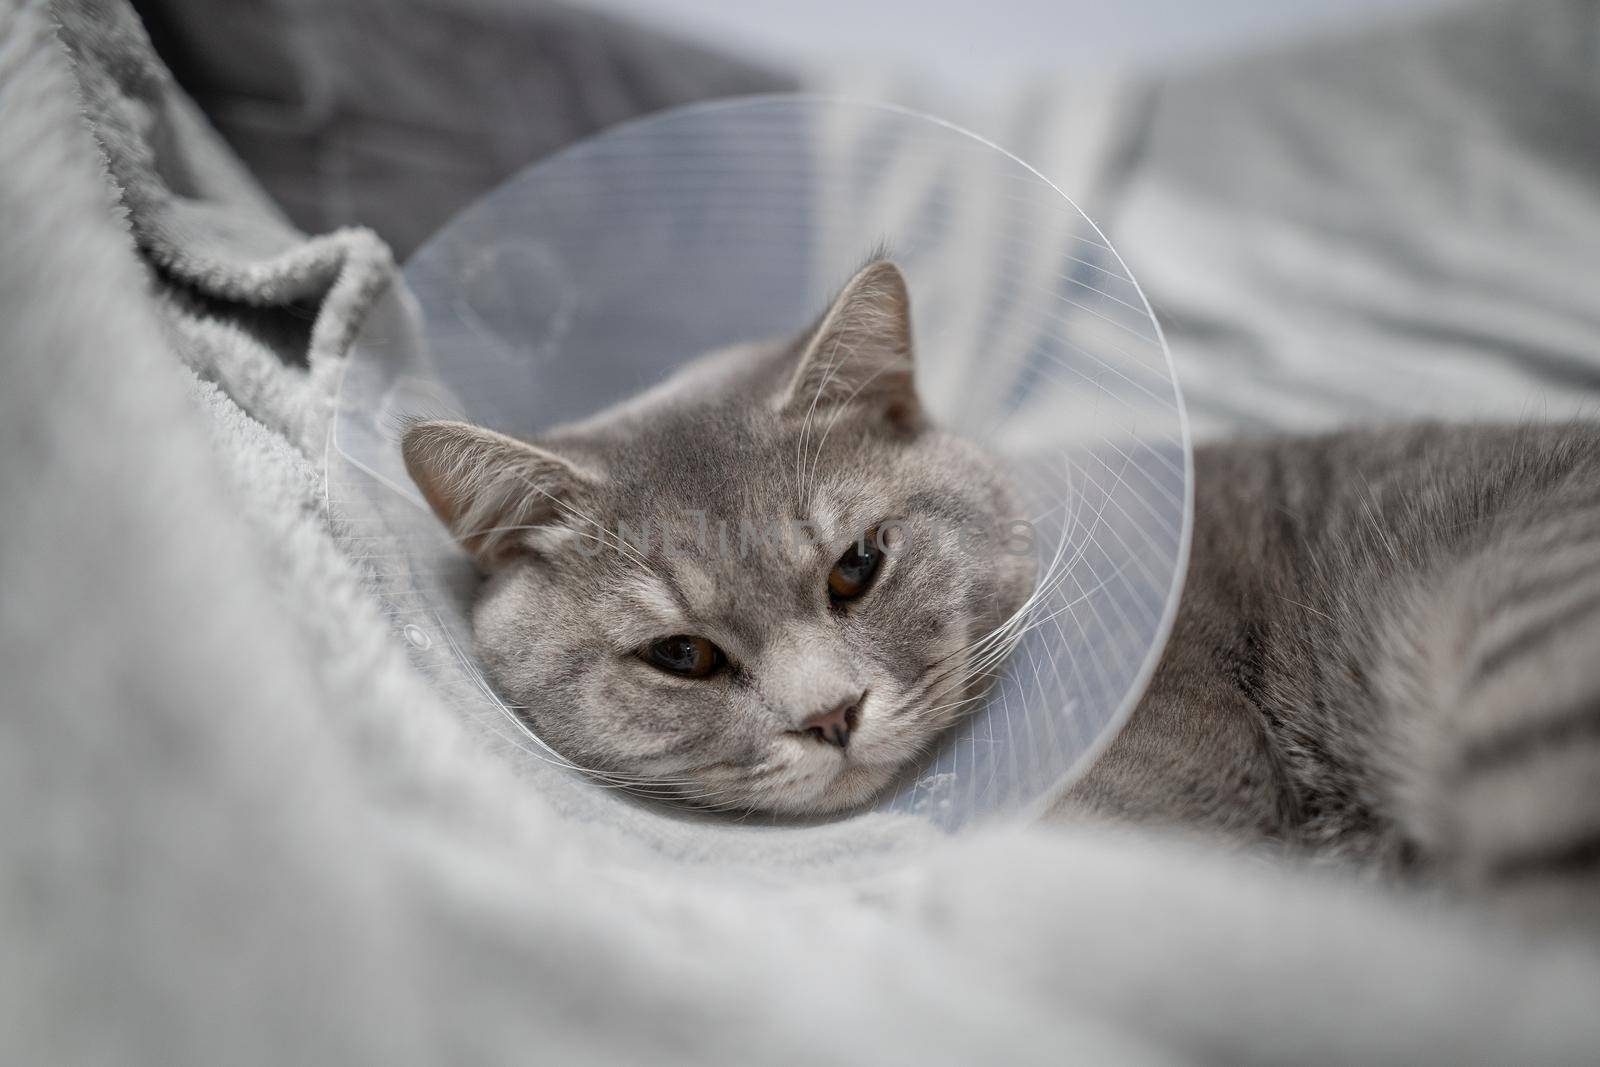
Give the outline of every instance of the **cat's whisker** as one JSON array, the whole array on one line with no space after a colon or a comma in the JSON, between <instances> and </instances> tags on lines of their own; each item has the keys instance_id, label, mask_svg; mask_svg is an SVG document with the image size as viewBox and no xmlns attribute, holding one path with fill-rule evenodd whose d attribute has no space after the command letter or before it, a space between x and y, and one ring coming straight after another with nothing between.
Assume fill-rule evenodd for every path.
<instances>
[{"instance_id":1,"label":"cat's whisker","mask_svg":"<svg viewBox=\"0 0 1600 1067\"><path fill-rule=\"evenodd\" d=\"M597 537L600 543L614 548L637 563L648 571L655 573L651 563L632 546L609 533L604 526L566 501L533 482L531 478L520 472L515 472L515 476L529 488L547 498L563 514L586 523L593 527L597 534L591 535Z\"/></svg>"},{"instance_id":2,"label":"cat's whisker","mask_svg":"<svg viewBox=\"0 0 1600 1067\"><path fill-rule=\"evenodd\" d=\"M747 806L753 807L754 803L746 798L739 796L740 791L738 786L730 786L701 794L677 798L700 810L715 813L729 813Z\"/></svg>"},{"instance_id":3,"label":"cat's whisker","mask_svg":"<svg viewBox=\"0 0 1600 1067\"><path fill-rule=\"evenodd\" d=\"M997 665L1011 654L1026 634L1070 611L1076 604L1098 592L1112 579L1120 575L1121 568L1089 590L1043 618L1034 618L1034 612L1046 598L1053 596L1083 558L1089 543L1096 543L1091 530L1074 515L1057 545L1056 553L1034 591L1006 622L980 639L948 655L938 662L967 653L977 652L976 661ZM1071 539L1071 533L1081 527L1086 539L1075 548L1070 559L1062 562L1062 554ZM1103 500L1095 518L1097 522L1102 518L1107 501Z\"/></svg>"},{"instance_id":4,"label":"cat's whisker","mask_svg":"<svg viewBox=\"0 0 1600 1067\"><path fill-rule=\"evenodd\" d=\"M562 528L550 523L526 523L484 527L463 531L457 535L460 540L467 540L491 534L536 530L542 530Z\"/></svg>"},{"instance_id":5,"label":"cat's whisker","mask_svg":"<svg viewBox=\"0 0 1600 1067\"><path fill-rule=\"evenodd\" d=\"M803 513L805 508L804 470L805 466L804 459L807 450L806 445L814 412L821 397L822 385L820 384L804 417L796 441L795 466L796 507ZM837 345L829 353L830 362Z\"/></svg>"},{"instance_id":6,"label":"cat's whisker","mask_svg":"<svg viewBox=\"0 0 1600 1067\"><path fill-rule=\"evenodd\" d=\"M807 450L806 446L817 409L827 387L844 363L854 354L854 349L844 344L843 337L835 337L828 356L828 370L819 382L803 422L797 442L797 506L804 510L809 491L806 485L805 455ZM833 358L841 347L846 350L843 358Z\"/></svg>"},{"instance_id":7,"label":"cat's whisker","mask_svg":"<svg viewBox=\"0 0 1600 1067\"><path fill-rule=\"evenodd\" d=\"M977 667L987 670L1004 662L1015 650L1023 636L1045 620L1036 620L1026 616L1026 623L1021 625L1024 615L1017 615L1000 629L995 631L983 640L958 651L971 657L955 665L933 679L930 686L943 679ZM944 657L929 666L935 666L947 661L950 657Z\"/></svg>"},{"instance_id":8,"label":"cat's whisker","mask_svg":"<svg viewBox=\"0 0 1600 1067\"><path fill-rule=\"evenodd\" d=\"M1092 587L1045 616L1030 620L1027 625L1008 634L1002 643L991 648L982 656L975 658L974 662L984 663L988 667L996 667L1007 658L1026 635L1066 613L1071 613L1078 604L1094 596L1121 575L1123 567L1119 567Z\"/></svg>"},{"instance_id":9,"label":"cat's whisker","mask_svg":"<svg viewBox=\"0 0 1600 1067\"><path fill-rule=\"evenodd\" d=\"M943 687L944 692L957 692L963 690L979 677L995 678L994 669L1004 662L1014 650L1014 646L1006 646L1003 655L998 655L989 660L977 660L957 665L934 677L928 682L927 689L930 693L937 688Z\"/></svg>"},{"instance_id":10,"label":"cat's whisker","mask_svg":"<svg viewBox=\"0 0 1600 1067\"><path fill-rule=\"evenodd\" d=\"M944 703L929 706L924 709L924 713L929 715L967 705L986 698L986 692Z\"/></svg>"},{"instance_id":11,"label":"cat's whisker","mask_svg":"<svg viewBox=\"0 0 1600 1067\"><path fill-rule=\"evenodd\" d=\"M981 637L935 660L930 666L934 666L960 656L984 652L992 648L1003 646L1009 647L1014 632L1028 623L1032 611L1038 606L1033 597L1001 624Z\"/></svg>"},{"instance_id":12,"label":"cat's whisker","mask_svg":"<svg viewBox=\"0 0 1600 1067\"><path fill-rule=\"evenodd\" d=\"M687 804L701 810L730 811L740 806L739 796L748 791L753 779L747 777L738 781L721 784L706 781L703 777L693 777L698 773L692 770L679 775L643 775L636 783L619 785L620 789L655 800L667 800ZM769 768L774 771L782 768Z\"/></svg>"},{"instance_id":13,"label":"cat's whisker","mask_svg":"<svg viewBox=\"0 0 1600 1067\"><path fill-rule=\"evenodd\" d=\"M880 367L859 384L841 401L817 443L810 468L807 474L807 480L814 484L826 441L835 425L848 410L848 406L860 394L863 389L883 374L889 368Z\"/></svg>"},{"instance_id":14,"label":"cat's whisker","mask_svg":"<svg viewBox=\"0 0 1600 1067\"><path fill-rule=\"evenodd\" d=\"M566 765L571 769L589 778L622 788L676 787L694 784L687 780L678 780L668 777L643 774L631 774L623 772L610 772L586 767L568 760Z\"/></svg>"},{"instance_id":15,"label":"cat's whisker","mask_svg":"<svg viewBox=\"0 0 1600 1067\"><path fill-rule=\"evenodd\" d=\"M602 525L564 502L558 502L558 507L566 514L589 523L598 533L593 535L601 544L614 548L638 564L647 571L655 573L653 565L633 546L610 532Z\"/></svg>"},{"instance_id":16,"label":"cat's whisker","mask_svg":"<svg viewBox=\"0 0 1600 1067\"><path fill-rule=\"evenodd\" d=\"M1052 595L1070 574L1085 550L1083 546L1078 546L1070 560L1063 563L1061 557L1069 541L1069 531L1064 531L1062 539L1058 543L1055 556L1047 567L1046 574L1036 585L1034 590L1005 622L979 639L948 654L945 659L952 658L997 640L1004 640L1004 635L1013 628L1021 625L1042 600Z\"/></svg>"}]
</instances>

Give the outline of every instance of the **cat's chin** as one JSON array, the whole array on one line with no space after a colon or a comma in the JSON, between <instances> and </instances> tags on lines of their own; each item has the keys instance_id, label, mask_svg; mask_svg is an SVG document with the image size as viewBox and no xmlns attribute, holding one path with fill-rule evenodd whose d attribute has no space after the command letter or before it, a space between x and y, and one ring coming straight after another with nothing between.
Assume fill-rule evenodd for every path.
<instances>
[{"instance_id":1,"label":"cat's chin","mask_svg":"<svg viewBox=\"0 0 1600 1067\"><path fill-rule=\"evenodd\" d=\"M798 791L769 798L765 806L770 813L785 816L830 816L849 812L866 804L884 790L897 771L896 767L867 763L847 763L826 784L815 790Z\"/></svg>"},{"instance_id":2,"label":"cat's chin","mask_svg":"<svg viewBox=\"0 0 1600 1067\"><path fill-rule=\"evenodd\" d=\"M883 791L893 776L893 768L858 766L846 768L820 799L815 811L819 814L835 814L856 808L870 801Z\"/></svg>"}]
</instances>

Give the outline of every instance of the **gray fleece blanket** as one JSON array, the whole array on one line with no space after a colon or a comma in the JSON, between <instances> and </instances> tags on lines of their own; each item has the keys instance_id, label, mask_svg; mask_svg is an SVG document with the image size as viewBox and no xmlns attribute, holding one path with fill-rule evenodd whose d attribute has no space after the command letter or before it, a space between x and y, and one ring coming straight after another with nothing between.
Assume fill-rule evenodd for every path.
<instances>
[{"instance_id":1,"label":"gray fleece blanket","mask_svg":"<svg viewBox=\"0 0 1600 1067\"><path fill-rule=\"evenodd\" d=\"M1488 916L1314 871L1280 869L1176 839L1021 827L955 839L870 881L831 874L776 879L616 838L558 806L462 725L411 668L328 528L321 492L322 449L338 365L370 305L396 278L383 242L358 228L308 238L289 226L169 80L122 3L0 4L0 311L0 679L0 1060L10 1063L867 1062L1282 1060L1582 1061L1600 1046L1600 953L1591 945L1527 935ZM1236 200L1196 194L1153 213L1228 264L1268 255L1234 247ZM1590 187L1554 177L1588 151L1565 142L1526 173L1566 191L1573 227L1598 225ZM1139 257L1156 294L1176 293L1180 322L1224 314L1180 267ZM1540 286L1538 306L1465 321L1485 336L1508 323L1576 321L1593 305ZM1483 151L1532 152L1507 121L1487 125ZM1418 67L1418 99L1444 101L1449 64ZM1592 5L1546 3L1551 11L1595 33ZM1130 187L1201 190L1206 183L1145 174ZM1146 245L1132 193L1121 200L1135 247ZM1539 56L1570 59L1570 36L1553 32ZM1234 329L1259 333L1262 321L1242 306ZM1506 276L1530 263L1499 247ZM1365 93L1373 71L1352 70L1352 93ZM1592 72L1569 95L1592 99Z\"/></svg>"}]
</instances>

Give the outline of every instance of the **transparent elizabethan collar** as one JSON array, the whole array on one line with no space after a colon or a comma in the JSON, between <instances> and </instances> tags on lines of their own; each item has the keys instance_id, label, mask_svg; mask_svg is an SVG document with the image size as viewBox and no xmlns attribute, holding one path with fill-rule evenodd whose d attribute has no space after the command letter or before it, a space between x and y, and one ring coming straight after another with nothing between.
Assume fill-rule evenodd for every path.
<instances>
[{"instance_id":1,"label":"transparent elizabethan collar","mask_svg":"<svg viewBox=\"0 0 1600 1067\"><path fill-rule=\"evenodd\" d=\"M804 328L875 248L887 248L910 282L920 397L942 424L988 445L1010 464L1040 551L1040 582L1025 611L997 642L1000 677L978 708L872 806L894 824L956 828L1039 811L1110 739L1146 684L1174 614L1188 541L1190 460L1182 404L1159 328L1133 277L1093 223L1044 178L1005 152L948 124L895 108L811 97L771 95L674 110L608 131L529 168L462 212L415 255L404 271L411 295L392 293L354 349L342 384L329 455L329 499L338 529L369 566L381 601L416 663L468 720L505 745L564 807L656 840L692 837L698 850L755 833L797 835L788 848L826 827L715 819L652 803L568 767L495 694L472 659L468 614L473 572L405 475L398 448L400 421L410 414L447 415L527 435L631 397L695 356L730 343L792 335ZM420 324L420 341L400 325L405 317Z\"/></svg>"}]
</instances>

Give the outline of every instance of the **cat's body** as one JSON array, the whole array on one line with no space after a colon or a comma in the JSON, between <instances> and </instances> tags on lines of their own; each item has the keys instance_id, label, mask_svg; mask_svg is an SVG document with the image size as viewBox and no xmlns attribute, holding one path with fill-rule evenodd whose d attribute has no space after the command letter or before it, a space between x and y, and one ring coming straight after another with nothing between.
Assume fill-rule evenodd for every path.
<instances>
[{"instance_id":1,"label":"cat's body","mask_svg":"<svg viewBox=\"0 0 1600 1067\"><path fill-rule=\"evenodd\" d=\"M427 499L489 575L473 613L479 654L500 690L570 759L623 785L709 807L801 813L834 812L868 800L978 700L1007 644L995 636L1028 600L1037 562L988 544L885 537L902 519L998 529L1019 515L1009 478L979 447L940 431L925 418L913 389L909 297L897 268L883 260L861 271L814 328L795 341L712 354L642 396L528 443L459 423L417 423L405 434L405 460ZM1531 898L1600 904L1600 427L1427 427L1209 446L1196 453L1196 519L1186 589L1164 657L1139 708L1103 756L1054 808L1053 817L1167 825ZM764 545L759 529L800 522L814 527L814 543Z\"/></svg>"},{"instance_id":2,"label":"cat's body","mask_svg":"<svg viewBox=\"0 0 1600 1067\"><path fill-rule=\"evenodd\" d=\"M1222 444L1197 450L1195 527L1190 567L1174 631L1147 694L1109 750L1055 808L1056 818L1094 817L1186 827L1518 896L1553 897L1600 912L1600 427L1570 426L1418 426L1311 438Z\"/></svg>"}]
</instances>

